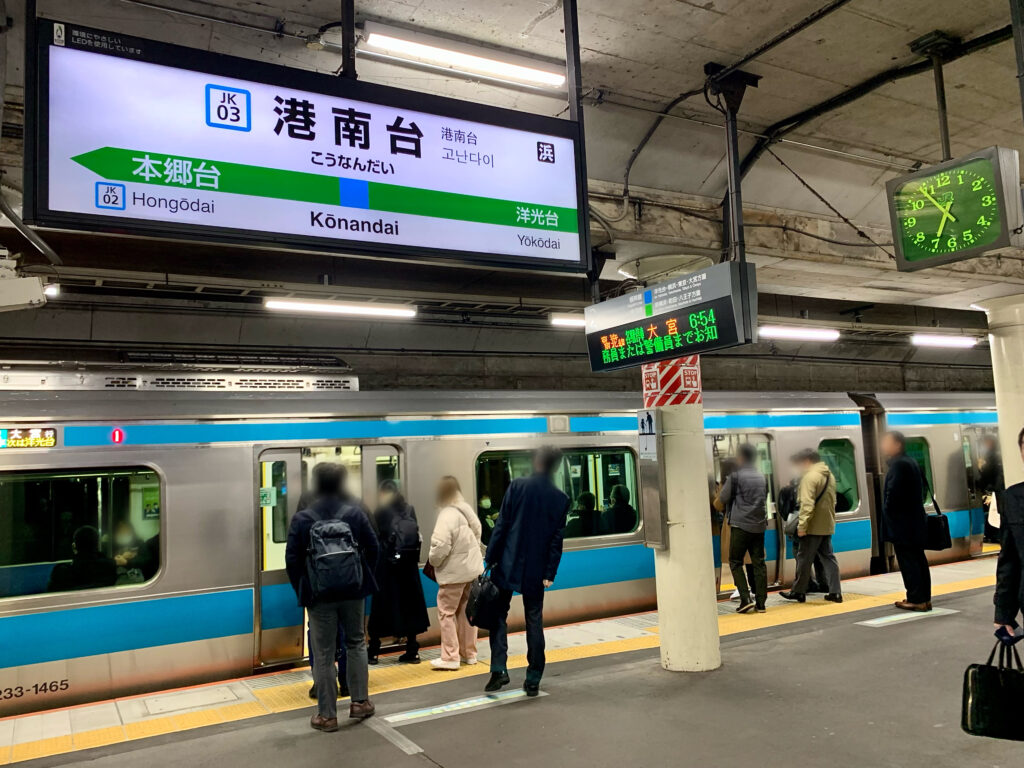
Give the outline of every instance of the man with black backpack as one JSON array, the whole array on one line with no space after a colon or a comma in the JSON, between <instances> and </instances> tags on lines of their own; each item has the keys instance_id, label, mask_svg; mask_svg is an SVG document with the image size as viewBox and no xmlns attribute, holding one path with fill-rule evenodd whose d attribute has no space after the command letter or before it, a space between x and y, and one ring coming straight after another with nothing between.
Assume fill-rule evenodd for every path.
<instances>
[{"instance_id":1,"label":"man with black backpack","mask_svg":"<svg viewBox=\"0 0 1024 768\"><path fill-rule=\"evenodd\" d=\"M351 693L350 718L363 719L374 714L375 708L368 696L368 665L363 623L365 599L374 590L374 571L379 553L379 544L368 517L360 504L345 492L346 471L342 465L324 462L313 469L315 503L295 514L289 529L285 557L287 572L300 604L307 609L312 640L313 674L318 696L318 713L311 718L311 728L330 732L338 730L334 658L339 624L345 635L348 686Z\"/></svg>"}]
</instances>

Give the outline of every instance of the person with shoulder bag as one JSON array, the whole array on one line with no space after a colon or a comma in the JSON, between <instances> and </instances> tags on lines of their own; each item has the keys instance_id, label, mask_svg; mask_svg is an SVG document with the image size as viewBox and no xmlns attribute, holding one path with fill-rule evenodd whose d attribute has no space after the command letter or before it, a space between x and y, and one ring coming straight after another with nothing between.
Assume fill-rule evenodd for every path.
<instances>
[{"instance_id":1,"label":"person with shoulder bag","mask_svg":"<svg viewBox=\"0 0 1024 768\"><path fill-rule=\"evenodd\" d=\"M437 609L441 633L441 657L430 662L433 668L439 670L459 670L461 660L470 665L477 664L477 628L470 624L466 614L472 584L484 571L481 536L482 526L476 513L463 497L458 480L452 476L445 476L440 481L437 493L439 512L431 538L428 561L433 567L433 574L438 584Z\"/></svg>"},{"instance_id":2,"label":"person with shoulder bag","mask_svg":"<svg viewBox=\"0 0 1024 768\"><path fill-rule=\"evenodd\" d=\"M826 601L843 603L839 565L832 548L832 537L836 523L835 513L837 496L835 479L826 463L822 461L819 453L812 449L805 449L791 458L802 472L798 490L799 510L797 521L796 575L791 590L779 592L781 597L802 603L806 601L806 597L815 559L820 557L823 568L823 576L827 584Z\"/></svg>"},{"instance_id":3,"label":"person with shoulder bag","mask_svg":"<svg viewBox=\"0 0 1024 768\"><path fill-rule=\"evenodd\" d=\"M339 625L344 629L347 663L347 681L351 693L350 718L363 719L374 714L375 708L368 695L368 667L363 625L365 598L374 591L374 572L379 552L378 539L362 506L345 491L346 469L338 464L323 462L314 468L313 477L316 500L312 505L297 512L290 523L285 554L286 569L300 606L307 608L312 640L312 667L317 694L318 710L309 723L316 730L331 732L338 730L334 662Z\"/></svg>"},{"instance_id":4,"label":"person with shoulder bag","mask_svg":"<svg viewBox=\"0 0 1024 768\"><path fill-rule=\"evenodd\" d=\"M998 508L1000 515L1000 529L1001 546L997 566L997 580L994 598L995 612L995 626L1002 636L1010 639L1019 638L1020 626L1017 618L1024 610L1024 481L1011 486L998 494ZM1024 428L1018 435L1018 447L1024 461Z\"/></svg>"},{"instance_id":5,"label":"person with shoulder bag","mask_svg":"<svg viewBox=\"0 0 1024 768\"><path fill-rule=\"evenodd\" d=\"M880 450L888 462L884 482L882 512L882 539L892 543L906 591L906 599L895 602L895 607L902 610L925 612L932 610L930 569L925 549L928 543L928 518L924 505L925 481L918 463L906 453L906 439L902 433L890 430L881 437Z\"/></svg>"}]
</instances>

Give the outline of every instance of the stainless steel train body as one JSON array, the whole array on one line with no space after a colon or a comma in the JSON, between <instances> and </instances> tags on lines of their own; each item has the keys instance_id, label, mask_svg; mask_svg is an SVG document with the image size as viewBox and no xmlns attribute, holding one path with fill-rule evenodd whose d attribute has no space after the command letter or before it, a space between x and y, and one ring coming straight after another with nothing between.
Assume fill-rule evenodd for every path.
<instances>
[{"instance_id":1,"label":"stainless steel train body","mask_svg":"<svg viewBox=\"0 0 1024 768\"><path fill-rule=\"evenodd\" d=\"M440 475L455 474L469 499L479 502L495 476L523 471L528 451L541 442L561 445L576 463L565 472L569 490L590 487L605 504L611 484L639 485L636 457L636 395L595 393L367 392L308 392L80 391L50 385L0 392L2 428L56 429L56 447L0 449L0 716L136 692L248 674L258 669L298 662L305 656L304 622L283 570L284 532L311 464L327 458L349 464L356 489L370 502L381 476L397 476L416 510L426 539L434 523L433 491ZM41 477L73 478L87 471L100 478L122 471L148 479L132 491L132 511L158 520L158 535L150 539L160 560L155 574L140 583L70 592L46 592L47 577L60 562L12 563L12 530L35 511L15 507L10 487ZM740 440L757 443L774 495L789 478L787 457L800 448L827 443L841 462L851 504L840 515L835 541L845 577L867 574L877 547L872 473L866 472L863 422L868 411L845 395L707 393L705 407L709 467L720 476L730 451ZM653 551L646 547L642 514L635 531L567 538L560 574L546 600L545 616L550 623L652 608L655 602ZM891 405L908 434L919 432L929 440L939 503L954 515L955 551L947 557L965 557L980 551L980 501L970 496L962 443L995 423L994 403L911 402L894 395ZM765 537L773 580L783 582L792 576L792 555L774 520ZM433 615L437 587L423 582ZM720 563L721 541L715 536L716 566Z\"/></svg>"}]
</instances>

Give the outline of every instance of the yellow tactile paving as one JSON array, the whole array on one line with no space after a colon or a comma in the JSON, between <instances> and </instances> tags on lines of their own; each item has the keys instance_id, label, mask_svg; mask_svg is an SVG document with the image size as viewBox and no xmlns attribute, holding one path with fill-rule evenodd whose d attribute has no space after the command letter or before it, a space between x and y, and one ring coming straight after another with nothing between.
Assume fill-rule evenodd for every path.
<instances>
[{"instance_id":1,"label":"yellow tactile paving","mask_svg":"<svg viewBox=\"0 0 1024 768\"><path fill-rule=\"evenodd\" d=\"M17 762L45 757L72 751L73 747L71 735L67 735L19 744L15 744L12 749L11 762Z\"/></svg>"},{"instance_id":2,"label":"yellow tactile paving","mask_svg":"<svg viewBox=\"0 0 1024 768\"><path fill-rule=\"evenodd\" d=\"M258 701L237 703L182 714L150 719L118 726L16 745L12 748L0 747L0 765L185 730L199 727L310 707L312 703L308 697L309 682L301 682L255 689L251 691ZM842 604L813 599L805 604L791 603L772 607L764 614L728 614L719 616L719 631L723 636L885 606L903 597L902 592L874 596L846 593ZM373 695L469 677L486 675L489 671L486 663L462 667L457 671L435 671L428 662L418 665L383 665L372 669L369 692ZM648 636L551 649L547 653L548 661L553 663L658 647L657 627L653 627ZM933 595L938 596L993 586L996 578L991 575L934 586ZM528 666L525 655L509 656L508 668L519 669Z\"/></svg>"},{"instance_id":3,"label":"yellow tactile paving","mask_svg":"<svg viewBox=\"0 0 1024 768\"><path fill-rule=\"evenodd\" d=\"M121 742L126 739L124 726L118 726L111 727L86 731L72 734L73 746L75 750L79 750L93 748Z\"/></svg>"},{"instance_id":4,"label":"yellow tactile paving","mask_svg":"<svg viewBox=\"0 0 1024 768\"><path fill-rule=\"evenodd\" d=\"M998 553L1001 549L1000 544L994 543L986 543L988 542L982 544L982 554L991 554Z\"/></svg>"}]
</instances>

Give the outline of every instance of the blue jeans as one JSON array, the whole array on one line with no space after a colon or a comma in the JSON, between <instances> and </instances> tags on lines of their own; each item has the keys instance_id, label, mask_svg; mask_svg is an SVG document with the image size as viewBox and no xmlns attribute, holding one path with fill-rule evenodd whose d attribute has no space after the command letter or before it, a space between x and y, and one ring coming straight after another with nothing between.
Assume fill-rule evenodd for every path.
<instances>
[{"instance_id":1,"label":"blue jeans","mask_svg":"<svg viewBox=\"0 0 1024 768\"><path fill-rule=\"evenodd\" d=\"M543 628L543 607L544 593L541 591L535 594L523 594L523 602L526 622L527 652L528 667L526 677L527 682L539 684L545 667L545 640ZM513 595L512 591L500 590L502 605L499 623L490 634L489 638L491 653L491 672L507 672L508 643L507 636L507 616Z\"/></svg>"}]
</instances>

